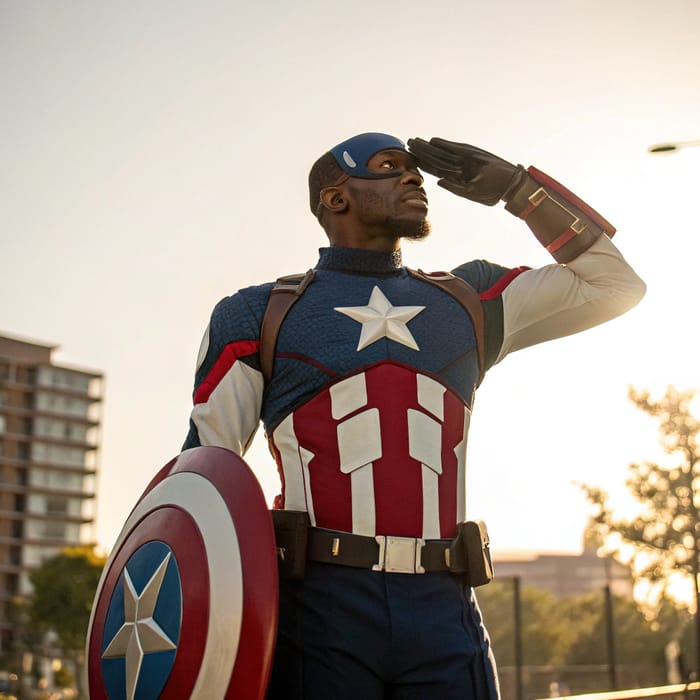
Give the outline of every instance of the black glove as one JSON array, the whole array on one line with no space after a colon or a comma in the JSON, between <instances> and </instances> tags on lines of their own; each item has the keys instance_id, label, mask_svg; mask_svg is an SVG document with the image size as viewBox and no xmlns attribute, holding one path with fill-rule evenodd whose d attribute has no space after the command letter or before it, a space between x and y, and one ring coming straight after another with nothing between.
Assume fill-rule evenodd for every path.
<instances>
[{"instance_id":1,"label":"black glove","mask_svg":"<svg viewBox=\"0 0 700 700\"><path fill-rule=\"evenodd\" d=\"M419 138L408 139L408 149L415 156L419 168L439 178L438 185L459 196L490 206L497 204L502 199L506 199L525 175L524 170L486 151L468 144L454 142L439 138L431 138L429 142Z\"/></svg>"}]
</instances>

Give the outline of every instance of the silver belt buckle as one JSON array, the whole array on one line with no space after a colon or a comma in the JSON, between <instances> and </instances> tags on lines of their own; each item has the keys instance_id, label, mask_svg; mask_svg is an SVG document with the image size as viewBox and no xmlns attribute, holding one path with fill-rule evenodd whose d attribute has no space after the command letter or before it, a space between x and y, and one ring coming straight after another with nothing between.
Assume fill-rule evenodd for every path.
<instances>
[{"instance_id":1,"label":"silver belt buckle","mask_svg":"<svg viewBox=\"0 0 700 700\"><path fill-rule=\"evenodd\" d=\"M425 570L421 563L421 553L426 541L419 538L413 538L389 536L376 536L375 539L379 546L378 564L373 565L372 570L377 571L384 571L390 573L414 573L424 574Z\"/></svg>"}]
</instances>

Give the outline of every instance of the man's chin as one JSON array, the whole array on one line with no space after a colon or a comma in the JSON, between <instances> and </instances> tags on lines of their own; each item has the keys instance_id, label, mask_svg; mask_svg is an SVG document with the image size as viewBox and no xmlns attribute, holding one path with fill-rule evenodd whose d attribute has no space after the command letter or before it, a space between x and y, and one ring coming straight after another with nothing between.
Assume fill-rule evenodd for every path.
<instances>
[{"instance_id":1,"label":"man's chin","mask_svg":"<svg viewBox=\"0 0 700 700\"><path fill-rule=\"evenodd\" d=\"M419 241L428 237L431 230L430 222L426 219L417 220L405 219L394 219L391 223L392 229L397 238L401 238L413 241Z\"/></svg>"}]
</instances>

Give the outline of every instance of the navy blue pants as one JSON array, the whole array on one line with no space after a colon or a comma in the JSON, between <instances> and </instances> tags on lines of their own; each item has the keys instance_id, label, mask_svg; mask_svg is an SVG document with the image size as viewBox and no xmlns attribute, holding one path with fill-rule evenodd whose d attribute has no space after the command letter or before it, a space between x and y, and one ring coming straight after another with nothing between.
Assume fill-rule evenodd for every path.
<instances>
[{"instance_id":1,"label":"navy blue pants","mask_svg":"<svg viewBox=\"0 0 700 700\"><path fill-rule=\"evenodd\" d=\"M387 573L309 562L304 581L281 581L280 586L280 615L276 655L266 700L495 700L499 698L495 668L488 641L472 591L449 573L407 574Z\"/></svg>"}]
</instances>

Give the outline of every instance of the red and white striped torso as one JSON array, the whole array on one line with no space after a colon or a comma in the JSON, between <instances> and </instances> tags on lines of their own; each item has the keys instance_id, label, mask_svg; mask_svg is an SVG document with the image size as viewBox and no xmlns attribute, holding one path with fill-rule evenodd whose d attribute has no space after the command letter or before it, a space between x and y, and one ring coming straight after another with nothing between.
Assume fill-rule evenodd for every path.
<instances>
[{"instance_id":1,"label":"red and white striped torso","mask_svg":"<svg viewBox=\"0 0 700 700\"><path fill-rule=\"evenodd\" d=\"M468 406L444 384L412 367L389 361L371 365L328 386L278 424L269 438L283 481L283 493L280 505L286 509L308 511L312 525L364 535L388 535L434 539L454 536L456 523L465 519L465 455L470 411Z\"/></svg>"}]
</instances>

